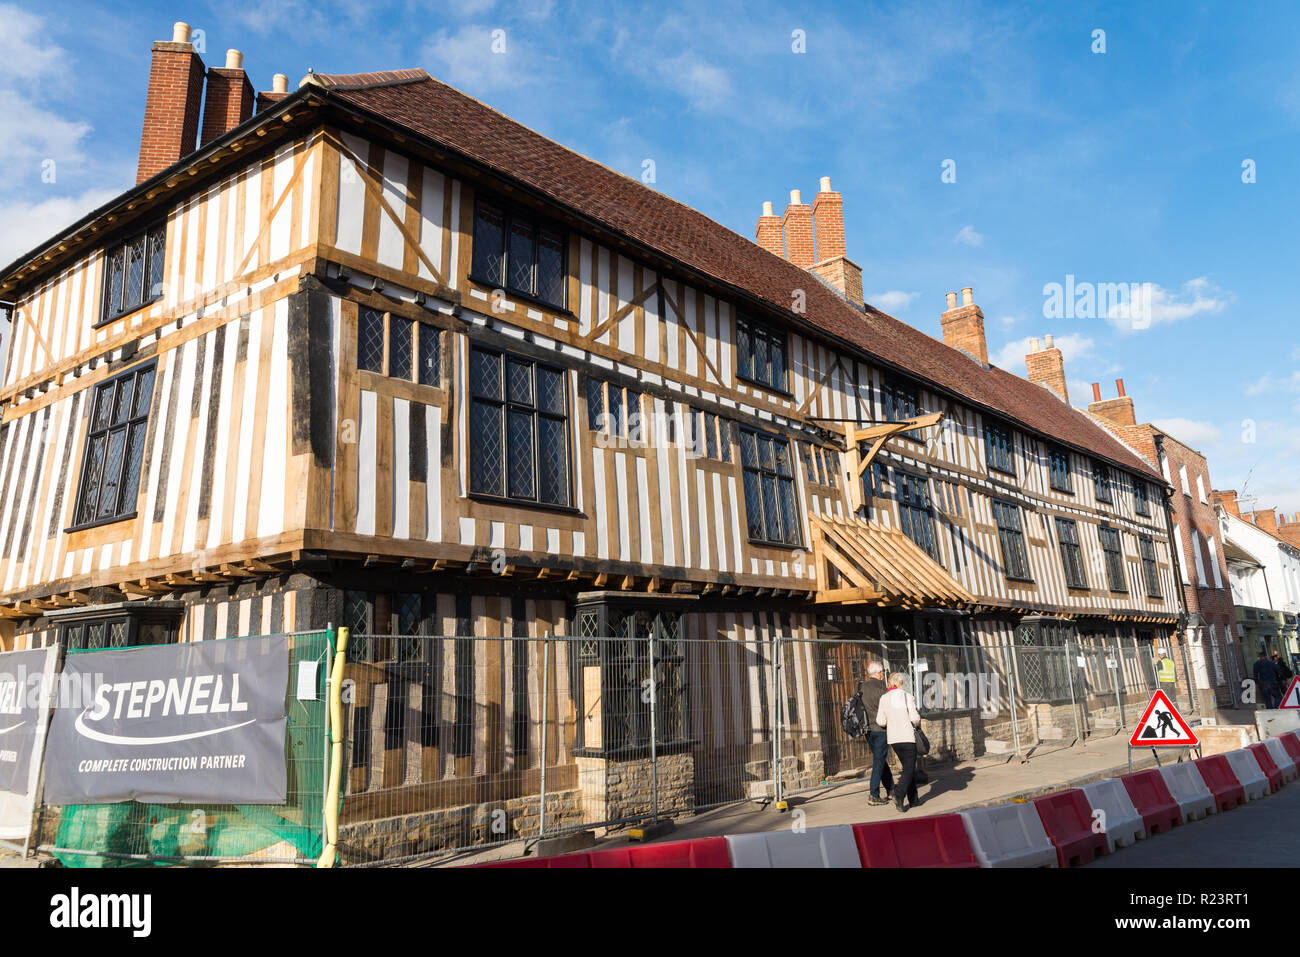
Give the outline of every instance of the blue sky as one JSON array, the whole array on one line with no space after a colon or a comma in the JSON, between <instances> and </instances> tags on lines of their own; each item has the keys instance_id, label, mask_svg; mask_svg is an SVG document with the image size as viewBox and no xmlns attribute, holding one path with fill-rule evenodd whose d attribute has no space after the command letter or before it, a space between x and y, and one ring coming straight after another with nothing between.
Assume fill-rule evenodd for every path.
<instances>
[{"instance_id":1,"label":"blue sky","mask_svg":"<svg viewBox=\"0 0 1300 957\"><path fill-rule=\"evenodd\" d=\"M1256 506L1300 511L1300 342L1295 217L1300 128L1300 7L1293 4L954 4L507 3L461 0L434 5L373 0L191 3L135 3L124 13L85 3L0 4L0 217L0 260L7 261L133 183L152 39L167 39L174 19L202 29L208 65L222 65L227 47L240 48L256 88L269 90L273 73L350 72L418 66L558 141L634 177L653 159L658 188L750 238L764 199L782 209L794 187L809 201L823 174L844 194L848 254L863 267L867 300L935 336L946 291L970 285L985 314L991 358L1023 376L1025 340L1052 332L1064 350L1072 403L1085 404L1095 380L1108 398L1122 376L1141 421L1154 421L1209 456L1213 484L1259 496ZM1104 318L1045 318L1043 286L1069 276L1080 282L1150 284L1153 308L1148 329ZM944 160L955 162L956 182L941 182ZM504 31L505 53L490 51L497 30ZM1242 182L1246 160L1254 161L1255 183ZM794 53L796 31L803 31L806 53Z\"/></svg>"}]
</instances>

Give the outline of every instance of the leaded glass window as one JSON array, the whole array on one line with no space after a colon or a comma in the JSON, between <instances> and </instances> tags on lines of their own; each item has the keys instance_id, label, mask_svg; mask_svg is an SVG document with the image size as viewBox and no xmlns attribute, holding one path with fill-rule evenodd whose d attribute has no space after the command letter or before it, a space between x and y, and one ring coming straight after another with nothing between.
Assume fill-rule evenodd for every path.
<instances>
[{"instance_id":1,"label":"leaded glass window","mask_svg":"<svg viewBox=\"0 0 1300 957\"><path fill-rule=\"evenodd\" d=\"M1073 588L1087 588L1087 579L1078 536L1078 528L1075 520L1058 517L1055 520L1061 557L1067 585Z\"/></svg>"},{"instance_id":2,"label":"leaded glass window","mask_svg":"<svg viewBox=\"0 0 1300 957\"><path fill-rule=\"evenodd\" d=\"M786 338L784 334L742 318L737 320L737 373L742 378L774 390L785 392L787 388L786 363Z\"/></svg>"},{"instance_id":3,"label":"leaded glass window","mask_svg":"<svg viewBox=\"0 0 1300 957\"><path fill-rule=\"evenodd\" d=\"M1004 574L1010 578L1025 580L1030 580L1030 570L1023 533L1021 526L1018 506L1011 503L994 500L992 505L998 529L1003 561Z\"/></svg>"},{"instance_id":4,"label":"leaded glass window","mask_svg":"<svg viewBox=\"0 0 1300 957\"><path fill-rule=\"evenodd\" d=\"M1140 558L1142 562L1147 593L1149 597L1158 599L1162 597L1153 539L1149 536L1144 535L1138 537Z\"/></svg>"},{"instance_id":5,"label":"leaded glass window","mask_svg":"<svg viewBox=\"0 0 1300 957\"><path fill-rule=\"evenodd\" d=\"M1098 530L1106 565L1109 590L1113 592L1127 592L1121 545L1120 533L1117 529L1103 525Z\"/></svg>"},{"instance_id":6,"label":"leaded glass window","mask_svg":"<svg viewBox=\"0 0 1300 957\"><path fill-rule=\"evenodd\" d=\"M562 233L541 223L534 217L516 210L507 210L493 202L480 200L476 207L471 271L474 278L487 284L519 293L563 309L566 301L566 241Z\"/></svg>"},{"instance_id":7,"label":"leaded glass window","mask_svg":"<svg viewBox=\"0 0 1300 957\"><path fill-rule=\"evenodd\" d=\"M932 557L937 559L939 554L934 532L933 519L927 479L895 469L895 477L901 529L911 540Z\"/></svg>"},{"instance_id":8,"label":"leaded glass window","mask_svg":"<svg viewBox=\"0 0 1300 957\"><path fill-rule=\"evenodd\" d=\"M986 454L989 469L1009 474L1015 475L1013 443L1011 430L999 424L989 423L985 425Z\"/></svg>"},{"instance_id":9,"label":"leaded glass window","mask_svg":"<svg viewBox=\"0 0 1300 957\"><path fill-rule=\"evenodd\" d=\"M565 370L526 358L474 346L470 356L470 492L567 507L570 503L568 420Z\"/></svg>"},{"instance_id":10,"label":"leaded glass window","mask_svg":"<svg viewBox=\"0 0 1300 957\"><path fill-rule=\"evenodd\" d=\"M73 527L83 527L130 517L135 515L156 366L151 363L96 385Z\"/></svg>"},{"instance_id":11,"label":"leaded glass window","mask_svg":"<svg viewBox=\"0 0 1300 957\"><path fill-rule=\"evenodd\" d=\"M1063 450L1054 449L1049 451L1049 467L1050 487L1055 490L1073 494L1072 479L1072 472L1070 466L1069 454Z\"/></svg>"},{"instance_id":12,"label":"leaded glass window","mask_svg":"<svg viewBox=\"0 0 1300 957\"><path fill-rule=\"evenodd\" d=\"M761 543L784 545L799 545L801 541L798 512L795 497L792 455L789 441L776 435L741 427L741 457L749 539Z\"/></svg>"},{"instance_id":13,"label":"leaded glass window","mask_svg":"<svg viewBox=\"0 0 1300 957\"><path fill-rule=\"evenodd\" d=\"M163 271L165 256L165 224L159 224L112 248L106 253L105 266L104 293L101 312L101 323L110 321L135 310L161 297L163 288Z\"/></svg>"}]
</instances>

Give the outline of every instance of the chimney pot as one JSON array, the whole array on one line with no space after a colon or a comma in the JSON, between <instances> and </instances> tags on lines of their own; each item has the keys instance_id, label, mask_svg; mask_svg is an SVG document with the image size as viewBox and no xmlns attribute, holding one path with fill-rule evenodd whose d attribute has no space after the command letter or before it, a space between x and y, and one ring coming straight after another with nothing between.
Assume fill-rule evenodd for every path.
<instances>
[{"instance_id":1,"label":"chimney pot","mask_svg":"<svg viewBox=\"0 0 1300 957\"><path fill-rule=\"evenodd\" d=\"M772 201L764 201L762 208L762 216L774 216L774 209Z\"/></svg>"},{"instance_id":2,"label":"chimney pot","mask_svg":"<svg viewBox=\"0 0 1300 957\"><path fill-rule=\"evenodd\" d=\"M820 178L820 192L831 192L830 176L824 176Z\"/></svg>"},{"instance_id":3,"label":"chimney pot","mask_svg":"<svg viewBox=\"0 0 1300 957\"><path fill-rule=\"evenodd\" d=\"M1122 397L1126 396L1123 380L1124 379L1120 378L1115 380L1117 389L1117 396Z\"/></svg>"},{"instance_id":4,"label":"chimney pot","mask_svg":"<svg viewBox=\"0 0 1300 957\"><path fill-rule=\"evenodd\" d=\"M973 305L973 291L972 287L963 287L961 291L962 299L962 305Z\"/></svg>"},{"instance_id":5,"label":"chimney pot","mask_svg":"<svg viewBox=\"0 0 1300 957\"><path fill-rule=\"evenodd\" d=\"M1054 338L1053 334L1046 334L1044 338L1045 346L1046 349L1050 349L1054 348Z\"/></svg>"},{"instance_id":6,"label":"chimney pot","mask_svg":"<svg viewBox=\"0 0 1300 957\"><path fill-rule=\"evenodd\" d=\"M276 73L273 78L272 92L277 93L288 93L288 79L287 75L280 73Z\"/></svg>"},{"instance_id":7,"label":"chimney pot","mask_svg":"<svg viewBox=\"0 0 1300 957\"><path fill-rule=\"evenodd\" d=\"M238 49L229 49L226 53L226 59L225 68L233 70L242 69L243 55Z\"/></svg>"},{"instance_id":8,"label":"chimney pot","mask_svg":"<svg viewBox=\"0 0 1300 957\"><path fill-rule=\"evenodd\" d=\"M1100 387L1099 383L1095 382L1092 385L1094 402L1100 402L1101 398Z\"/></svg>"},{"instance_id":9,"label":"chimney pot","mask_svg":"<svg viewBox=\"0 0 1300 957\"><path fill-rule=\"evenodd\" d=\"M189 24L179 21L174 23L173 28L173 35L172 42L179 43L189 43L191 39L191 28Z\"/></svg>"},{"instance_id":10,"label":"chimney pot","mask_svg":"<svg viewBox=\"0 0 1300 957\"><path fill-rule=\"evenodd\" d=\"M790 190L790 205L801 205L801 195L800 190L796 189Z\"/></svg>"},{"instance_id":11,"label":"chimney pot","mask_svg":"<svg viewBox=\"0 0 1300 957\"><path fill-rule=\"evenodd\" d=\"M957 308L957 293L951 291L946 293L947 306L949 310Z\"/></svg>"},{"instance_id":12,"label":"chimney pot","mask_svg":"<svg viewBox=\"0 0 1300 957\"><path fill-rule=\"evenodd\" d=\"M1031 337L1029 348L1031 354L1039 352L1041 347L1040 344L1040 340L1036 337Z\"/></svg>"}]
</instances>

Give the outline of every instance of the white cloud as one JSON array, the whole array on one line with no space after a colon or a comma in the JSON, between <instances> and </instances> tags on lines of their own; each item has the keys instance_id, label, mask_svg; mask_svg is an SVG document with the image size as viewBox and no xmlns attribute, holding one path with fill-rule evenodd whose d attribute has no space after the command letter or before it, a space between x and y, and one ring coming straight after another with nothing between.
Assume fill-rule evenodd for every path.
<instances>
[{"instance_id":1,"label":"white cloud","mask_svg":"<svg viewBox=\"0 0 1300 957\"><path fill-rule=\"evenodd\" d=\"M116 189L93 189L76 196L54 197L36 202L19 199L0 201L0 222L5 223L5 229L0 234L0 267L11 262L101 205L118 195Z\"/></svg>"},{"instance_id":2,"label":"white cloud","mask_svg":"<svg viewBox=\"0 0 1300 957\"><path fill-rule=\"evenodd\" d=\"M1245 395L1252 396L1275 392L1300 392L1300 371L1294 371L1289 376L1281 377L1275 376L1271 373L1267 373L1248 384L1244 391Z\"/></svg>"},{"instance_id":3,"label":"white cloud","mask_svg":"<svg viewBox=\"0 0 1300 957\"><path fill-rule=\"evenodd\" d=\"M1130 332L1158 324L1178 322L1202 314L1220 312L1233 297L1231 293L1217 287L1204 276L1185 282L1178 292L1173 292L1158 284L1149 282L1138 284L1138 302L1135 308L1126 298L1124 302L1108 304L1106 320L1120 331Z\"/></svg>"},{"instance_id":4,"label":"white cloud","mask_svg":"<svg viewBox=\"0 0 1300 957\"><path fill-rule=\"evenodd\" d=\"M432 63L431 73L451 85L467 90L471 95L488 90L510 89L531 86L538 58L531 45L527 44L516 31L479 25L466 25L453 33L443 29L434 34L423 48L421 56ZM499 29L505 31L494 38L494 32Z\"/></svg>"},{"instance_id":5,"label":"white cloud","mask_svg":"<svg viewBox=\"0 0 1300 957\"><path fill-rule=\"evenodd\" d=\"M1031 336L1007 342L996 354L990 356L990 363L1004 369L1016 371L1024 366L1025 358L1030 352ZM1082 359L1090 354L1096 344L1092 338L1076 333L1064 336L1055 336L1053 346L1061 351L1063 363L1068 367L1071 362ZM1044 347L1043 339L1039 337L1040 349Z\"/></svg>"},{"instance_id":6,"label":"white cloud","mask_svg":"<svg viewBox=\"0 0 1300 957\"><path fill-rule=\"evenodd\" d=\"M1012 326L1021 321L1020 317L1011 315L1004 315L998 319L1000 324L1006 327Z\"/></svg>"},{"instance_id":7,"label":"white cloud","mask_svg":"<svg viewBox=\"0 0 1300 957\"><path fill-rule=\"evenodd\" d=\"M1153 420L1155 426L1186 445L1198 450L1203 451L1218 444L1221 437L1219 428L1214 423L1175 417Z\"/></svg>"},{"instance_id":8,"label":"white cloud","mask_svg":"<svg viewBox=\"0 0 1300 957\"><path fill-rule=\"evenodd\" d=\"M676 56L657 61L657 70L660 80L670 89L686 97L694 108L704 110L714 109L730 98L732 87L730 78L726 71L691 51L684 51Z\"/></svg>"},{"instance_id":9,"label":"white cloud","mask_svg":"<svg viewBox=\"0 0 1300 957\"><path fill-rule=\"evenodd\" d=\"M909 292L898 290L891 290L870 296L866 300L874 306L888 313L892 313L907 309L913 301L920 296L920 292Z\"/></svg>"},{"instance_id":10,"label":"white cloud","mask_svg":"<svg viewBox=\"0 0 1300 957\"><path fill-rule=\"evenodd\" d=\"M983 245L984 240L984 236L976 231L971 225L966 225L958 232L954 238L954 242L964 244L973 247L979 247Z\"/></svg>"},{"instance_id":11,"label":"white cloud","mask_svg":"<svg viewBox=\"0 0 1300 957\"><path fill-rule=\"evenodd\" d=\"M34 84L66 75L66 54L60 47L46 42L42 35L45 31L44 22L39 18L10 4L0 4L0 79L28 84Z\"/></svg>"},{"instance_id":12,"label":"white cloud","mask_svg":"<svg viewBox=\"0 0 1300 957\"><path fill-rule=\"evenodd\" d=\"M0 89L0 161L12 174L18 166L27 167L47 159L53 159L56 164L71 164L82 161L81 140L92 128L86 123L62 118L40 107L14 90Z\"/></svg>"}]
</instances>

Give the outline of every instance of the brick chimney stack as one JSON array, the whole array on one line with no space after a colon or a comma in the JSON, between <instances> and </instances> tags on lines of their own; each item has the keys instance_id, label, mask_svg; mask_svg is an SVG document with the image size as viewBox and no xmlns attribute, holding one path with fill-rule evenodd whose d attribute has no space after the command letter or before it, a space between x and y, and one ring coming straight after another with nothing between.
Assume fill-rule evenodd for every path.
<instances>
[{"instance_id":1,"label":"brick chimney stack","mask_svg":"<svg viewBox=\"0 0 1300 957\"><path fill-rule=\"evenodd\" d=\"M779 257L784 257L782 227L782 220L774 214L772 202L763 202L763 214L758 219L756 227L755 242L768 251Z\"/></svg>"},{"instance_id":2,"label":"brick chimney stack","mask_svg":"<svg viewBox=\"0 0 1300 957\"><path fill-rule=\"evenodd\" d=\"M1251 515L1253 521L1256 526L1275 535L1278 534L1278 526L1276 513L1274 509L1265 509L1261 510L1255 510Z\"/></svg>"},{"instance_id":3,"label":"brick chimney stack","mask_svg":"<svg viewBox=\"0 0 1300 957\"><path fill-rule=\"evenodd\" d=\"M947 292L947 309L941 316L943 340L946 345L960 350L984 365L988 366L988 358L984 327L984 317L982 311L973 301L972 287L964 287L961 292L962 298L961 305L957 306L957 293Z\"/></svg>"},{"instance_id":4,"label":"brick chimney stack","mask_svg":"<svg viewBox=\"0 0 1300 957\"><path fill-rule=\"evenodd\" d=\"M232 49L227 51L225 68L213 68L208 71L203 123L200 147L218 138L252 116L254 104L254 90L242 66L243 56L240 51Z\"/></svg>"},{"instance_id":5,"label":"brick chimney stack","mask_svg":"<svg viewBox=\"0 0 1300 957\"><path fill-rule=\"evenodd\" d=\"M1094 400L1089 406L1089 412L1118 427L1131 427L1136 425L1135 412L1132 398L1126 395L1122 379L1116 379L1117 397L1113 399L1101 400L1099 383L1093 383Z\"/></svg>"},{"instance_id":6,"label":"brick chimney stack","mask_svg":"<svg viewBox=\"0 0 1300 957\"><path fill-rule=\"evenodd\" d=\"M810 267L812 271L835 288L857 307L864 306L861 268L847 257L841 194L830 189L830 177L821 177L819 191L812 205L816 247L817 263Z\"/></svg>"},{"instance_id":7,"label":"brick chimney stack","mask_svg":"<svg viewBox=\"0 0 1300 957\"><path fill-rule=\"evenodd\" d=\"M1294 515L1291 521L1287 521L1284 512L1281 516L1282 520L1278 525L1277 533L1293 545L1300 547L1300 515Z\"/></svg>"},{"instance_id":8,"label":"brick chimney stack","mask_svg":"<svg viewBox=\"0 0 1300 957\"><path fill-rule=\"evenodd\" d=\"M846 255L846 247L842 197L840 193L831 190L830 177L821 177L819 191L813 200L812 211L816 243L815 254L818 263Z\"/></svg>"},{"instance_id":9,"label":"brick chimney stack","mask_svg":"<svg viewBox=\"0 0 1300 957\"><path fill-rule=\"evenodd\" d=\"M205 71L203 63L190 43L190 26L177 21L171 41L157 41L152 46L152 60L137 173L137 184L150 178L194 151L199 130L201 104Z\"/></svg>"},{"instance_id":10,"label":"brick chimney stack","mask_svg":"<svg viewBox=\"0 0 1300 957\"><path fill-rule=\"evenodd\" d=\"M1237 498L1237 492L1234 490L1211 490L1211 503L1217 505L1222 505L1226 512L1240 519L1241 515Z\"/></svg>"},{"instance_id":11,"label":"brick chimney stack","mask_svg":"<svg viewBox=\"0 0 1300 957\"><path fill-rule=\"evenodd\" d=\"M795 265L807 269L815 264L812 207L802 203L799 190L791 190L789 203L782 218L782 225L784 233L786 258Z\"/></svg>"},{"instance_id":12,"label":"brick chimney stack","mask_svg":"<svg viewBox=\"0 0 1300 957\"><path fill-rule=\"evenodd\" d=\"M1054 336L1046 335L1043 347L1040 352L1036 338L1031 341L1031 351L1026 357L1026 365L1029 380L1033 383L1043 385L1050 389L1068 404L1069 400L1063 365L1063 357L1061 351L1054 346Z\"/></svg>"}]
</instances>

